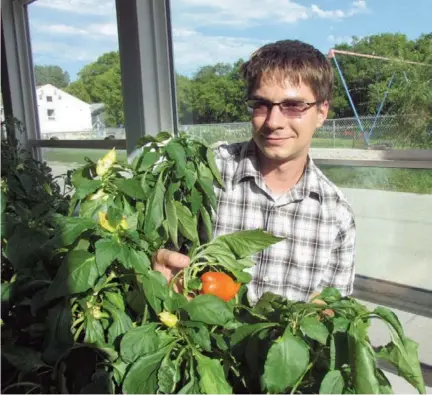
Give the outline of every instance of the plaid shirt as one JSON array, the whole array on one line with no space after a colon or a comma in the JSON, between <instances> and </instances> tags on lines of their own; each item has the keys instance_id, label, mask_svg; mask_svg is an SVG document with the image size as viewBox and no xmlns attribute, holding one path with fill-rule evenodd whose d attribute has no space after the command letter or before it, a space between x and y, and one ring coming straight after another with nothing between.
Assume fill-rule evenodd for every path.
<instances>
[{"instance_id":1,"label":"plaid shirt","mask_svg":"<svg viewBox=\"0 0 432 395\"><path fill-rule=\"evenodd\" d=\"M215 236L242 230L263 229L286 239L253 256L256 265L250 271L253 278L248 287L248 297L253 304L264 292L269 291L279 294L291 300L306 301L314 291L320 291L329 286L337 287L343 295L352 294L354 275L355 241L355 225L353 211L340 190L321 173L310 157L302 179L291 190L277 198L273 197L260 172L255 151L255 143L250 142L219 146L216 150L217 164L225 183L225 190L217 189L218 203L215 225Z\"/></svg>"}]
</instances>

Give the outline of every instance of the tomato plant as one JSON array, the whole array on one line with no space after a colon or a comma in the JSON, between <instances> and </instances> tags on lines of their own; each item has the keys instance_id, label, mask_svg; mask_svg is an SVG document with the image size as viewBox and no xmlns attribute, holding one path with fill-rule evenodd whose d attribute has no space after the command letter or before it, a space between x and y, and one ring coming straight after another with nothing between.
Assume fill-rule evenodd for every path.
<instances>
[{"instance_id":1,"label":"tomato plant","mask_svg":"<svg viewBox=\"0 0 432 395\"><path fill-rule=\"evenodd\" d=\"M96 163L89 160L69 176L73 194L69 200L59 191L48 168L30 158L19 155L15 143L2 142L2 151L11 155L2 177L2 392L60 393L287 393L383 393L392 389L384 373L377 365L377 360L382 359L394 364L400 374L421 392L425 390L415 343L406 337L396 315L384 307L369 311L353 298L342 298L337 289L327 288L320 296L326 304L295 302L270 293L264 294L257 304L250 305L247 298L247 284L252 279L248 271L254 264L252 256L282 239L261 230L242 231L213 238L212 229L216 200L214 186L224 188L211 148L185 134L174 138L166 132L154 137L145 137L140 143L140 151L131 163L118 163L114 149ZM151 269L150 256L163 246L189 255L192 264L176 275L183 281L183 292L177 293L161 274ZM373 348L367 335L370 319L380 319L388 324L392 342L379 348ZM332 309L333 315L324 314L325 309Z\"/></svg>"}]
</instances>

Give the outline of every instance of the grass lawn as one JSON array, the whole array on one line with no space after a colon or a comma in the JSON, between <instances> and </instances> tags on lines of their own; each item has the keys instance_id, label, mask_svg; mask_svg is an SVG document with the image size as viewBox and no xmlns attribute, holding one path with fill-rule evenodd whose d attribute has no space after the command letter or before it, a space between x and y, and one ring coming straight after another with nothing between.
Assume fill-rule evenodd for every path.
<instances>
[{"instance_id":1,"label":"grass lawn","mask_svg":"<svg viewBox=\"0 0 432 395\"><path fill-rule=\"evenodd\" d=\"M339 187L357 188L381 190L427 194L432 194L432 170L424 169L377 168L367 167L347 167L322 165L320 168L327 177Z\"/></svg>"},{"instance_id":2,"label":"grass lawn","mask_svg":"<svg viewBox=\"0 0 432 395\"><path fill-rule=\"evenodd\" d=\"M42 154L43 160L49 162L76 163L81 164L85 164L85 156L92 160L95 161L102 157L109 150L99 149L77 149L55 148L42 148ZM127 159L126 150L117 150L117 158L122 161Z\"/></svg>"}]
</instances>

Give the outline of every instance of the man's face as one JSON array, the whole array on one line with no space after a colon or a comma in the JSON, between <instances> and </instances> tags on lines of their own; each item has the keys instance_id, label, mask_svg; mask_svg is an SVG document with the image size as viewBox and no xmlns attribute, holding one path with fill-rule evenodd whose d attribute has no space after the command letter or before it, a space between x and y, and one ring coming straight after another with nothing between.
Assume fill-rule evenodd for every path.
<instances>
[{"instance_id":1,"label":"man's face","mask_svg":"<svg viewBox=\"0 0 432 395\"><path fill-rule=\"evenodd\" d=\"M254 110L252 114L253 138L265 159L275 162L285 162L302 156L306 157L316 128L321 127L326 118L328 111L328 101L317 105L311 106L301 113L293 115L289 110L287 114L282 113L280 106L274 105L270 111ZM301 82L297 87L287 83L279 83L270 79L261 79L251 96L252 99L260 99L264 102L285 102L293 104L297 102L314 103L316 100L310 87Z\"/></svg>"}]
</instances>

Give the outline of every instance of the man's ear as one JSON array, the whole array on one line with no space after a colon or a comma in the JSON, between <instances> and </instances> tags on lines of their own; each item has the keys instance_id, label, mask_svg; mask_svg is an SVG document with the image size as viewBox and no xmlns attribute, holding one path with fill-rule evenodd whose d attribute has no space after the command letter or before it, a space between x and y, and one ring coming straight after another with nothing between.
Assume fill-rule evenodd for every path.
<instances>
[{"instance_id":1,"label":"man's ear","mask_svg":"<svg viewBox=\"0 0 432 395\"><path fill-rule=\"evenodd\" d=\"M329 109L329 103L327 100L317 106L318 117L317 120L316 128L318 128L322 126L324 122L327 118L328 113Z\"/></svg>"}]
</instances>

